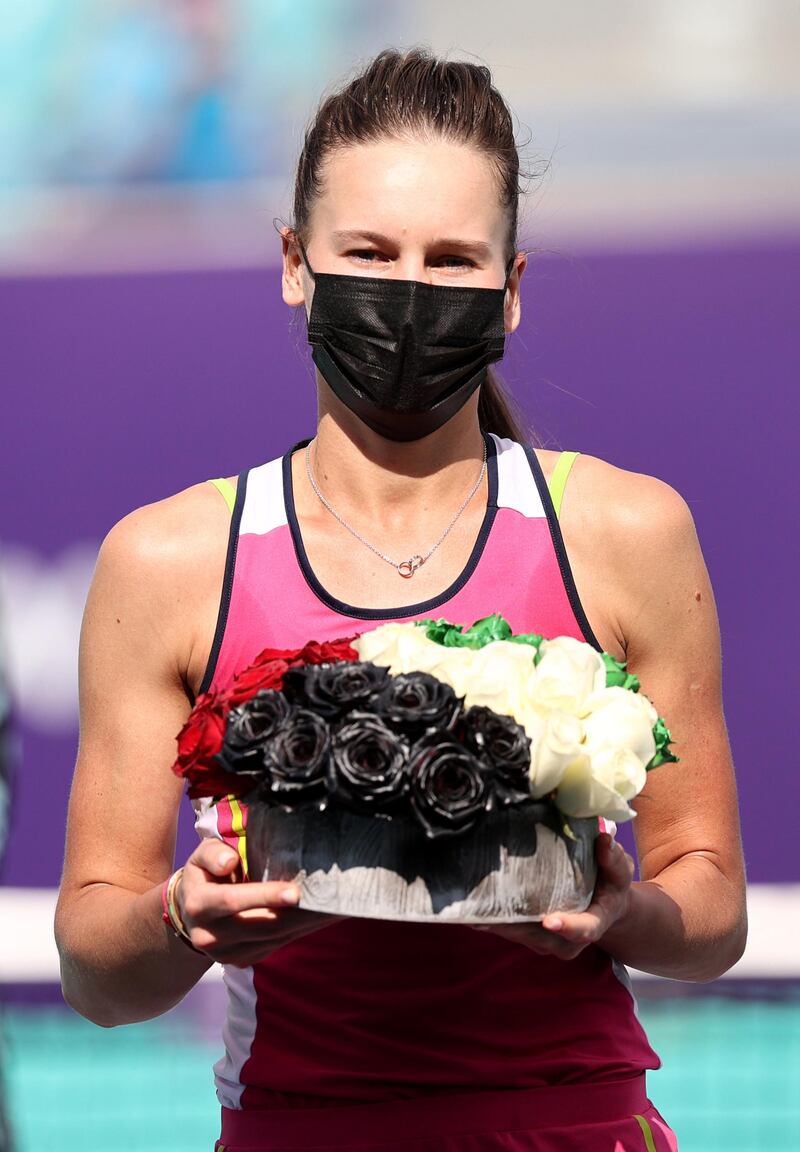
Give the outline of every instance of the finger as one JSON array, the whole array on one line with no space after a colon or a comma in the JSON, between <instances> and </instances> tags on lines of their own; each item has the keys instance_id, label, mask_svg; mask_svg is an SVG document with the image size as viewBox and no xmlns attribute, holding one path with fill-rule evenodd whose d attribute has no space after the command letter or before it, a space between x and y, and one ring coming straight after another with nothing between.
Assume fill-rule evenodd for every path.
<instances>
[{"instance_id":1,"label":"finger","mask_svg":"<svg viewBox=\"0 0 800 1152\"><path fill-rule=\"evenodd\" d=\"M346 917L296 910L288 910L277 915L267 910L250 910L229 918L191 927L191 939L193 944L219 962L246 965L255 953L260 958L286 943L324 928ZM230 957L237 958L231 962Z\"/></svg>"},{"instance_id":2,"label":"finger","mask_svg":"<svg viewBox=\"0 0 800 1152\"><path fill-rule=\"evenodd\" d=\"M555 934L544 931L538 922L526 922L522 924L496 925L480 927L479 930L489 932L526 947L541 955L552 955L562 959L572 959L581 950L568 941Z\"/></svg>"},{"instance_id":3,"label":"finger","mask_svg":"<svg viewBox=\"0 0 800 1152\"><path fill-rule=\"evenodd\" d=\"M247 909L235 915L234 919L238 922L255 924L262 923L273 923L277 919L292 930L308 925L309 928L318 927L345 919L346 917L338 915L318 912L305 909L288 908L278 911L267 908L257 908Z\"/></svg>"},{"instance_id":4,"label":"finger","mask_svg":"<svg viewBox=\"0 0 800 1152\"><path fill-rule=\"evenodd\" d=\"M583 913L568 914L562 913L547 917L542 921L542 925L546 932L573 944L580 944L584 946L598 939L604 930L604 924L605 918L597 912L590 909Z\"/></svg>"},{"instance_id":5,"label":"finger","mask_svg":"<svg viewBox=\"0 0 800 1152\"><path fill-rule=\"evenodd\" d=\"M209 839L201 842L192 853L187 862L187 867L194 865L213 876L222 876L231 875L238 871L240 864L240 858L234 849L220 841Z\"/></svg>"},{"instance_id":6,"label":"finger","mask_svg":"<svg viewBox=\"0 0 800 1152\"><path fill-rule=\"evenodd\" d=\"M208 922L233 916L248 910L258 910L262 911L295 908L300 898L300 893L296 885L284 882L244 882L233 885L222 885L194 882L183 874L177 895L184 919L191 923Z\"/></svg>"}]
</instances>

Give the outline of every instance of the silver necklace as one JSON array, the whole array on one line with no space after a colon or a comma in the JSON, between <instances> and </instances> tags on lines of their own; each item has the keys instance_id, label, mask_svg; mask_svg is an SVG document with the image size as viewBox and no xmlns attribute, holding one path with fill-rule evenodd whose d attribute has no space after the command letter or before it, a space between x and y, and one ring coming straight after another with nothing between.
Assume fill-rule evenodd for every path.
<instances>
[{"instance_id":1,"label":"silver necklace","mask_svg":"<svg viewBox=\"0 0 800 1152\"><path fill-rule=\"evenodd\" d=\"M487 466L487 457L486 442L484 438L482 467L476 482L452 519L435 543L424 556L416 554L401 562L397 562L382 552L367 540L339 514L322 493L311 470L310 456L311 442L307 445L305 455L306 472L311 486L323 505L345 529L376 555L396 569L403 578L408 579L428 560L444 541L478 490L483 480Z\"/></svg>"}]
</instances>

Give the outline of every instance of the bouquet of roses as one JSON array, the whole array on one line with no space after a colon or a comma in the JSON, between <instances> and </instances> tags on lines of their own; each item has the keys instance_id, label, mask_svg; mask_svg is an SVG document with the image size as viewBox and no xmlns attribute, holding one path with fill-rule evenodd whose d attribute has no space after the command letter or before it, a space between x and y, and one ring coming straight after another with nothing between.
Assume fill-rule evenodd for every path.
<instances>
[{"instance_id":1,"label":"bouquet of roses","mask_svg":"<svg viewBox=\"0 0 800 1152\"><path fill-rule=\"evenodd\" d=\"M672 759L669 730L624 664L576 639L514 634L506 621L495 614L465 628L443 620L384 625L358 636L286 650L266 649L223 690L200 696L179 737L175 772L188 780L190 797L245 799L247 874L297 882L301 890L300 907L346 914L414 920L450 919L465 922L539 918L551 909L576 910L589 904L596 871L593 848L601 817L621 822L635 815L628 802L643 788L648 770Z\"/></svg>"},{"instance_id":2,"label":"bouquet of roses","mask_svg":"<svg viewBox=\"0 0 800 1152\"><path fill-rule=\"evenodd\" d=\"M442 621L385 625L354 638L308 644L300 650L266 650L223 691L201 696L179 737L175 772L189 780L190 796L252 795L260 801L288 808L342 806L364 814L418 819L428 837L465 833L489 809L549 798L565 817L603 817L621 822L634 816L628 802L643 788L647 770L675 758L669 749L670 732L623 663L569 636L546 640L536 634L514 635L503 618L491 615L467 629Z\"/></svg>"}]
</instances>

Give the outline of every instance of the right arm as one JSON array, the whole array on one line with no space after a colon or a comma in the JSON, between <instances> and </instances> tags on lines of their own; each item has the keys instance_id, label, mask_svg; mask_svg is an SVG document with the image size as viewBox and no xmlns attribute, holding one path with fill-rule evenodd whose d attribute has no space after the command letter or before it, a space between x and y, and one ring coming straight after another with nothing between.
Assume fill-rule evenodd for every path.
<instances>
[{"instance_id":1,"label":"right arm","mask_svg":"<svg viewBox=\"0 0 800 1152\"><path fill-rule=\"evenodd\" d=\"M287 908L281 894L293 887L283 883L235 883L237 856L219 840L201 843L188 861L176 896L197 953L176 937L161 916L161 885L172 869L179 807L184 784L169 770L176 753L175 739L190 710L191 666L198 664L197 651L208 650L208 604L219 596L227 526L216 494L193 488L184 494L132 514L113 529L101 550L84 617L80 649L81 738L68 815L65 863L56 915L56 938L60 954L64 998L78 1012L102 1026L130 1023L157 1016L177 1004L215 960L244 966L292 939L330 923L330 918Z\"/></svg>"}]
</instances>

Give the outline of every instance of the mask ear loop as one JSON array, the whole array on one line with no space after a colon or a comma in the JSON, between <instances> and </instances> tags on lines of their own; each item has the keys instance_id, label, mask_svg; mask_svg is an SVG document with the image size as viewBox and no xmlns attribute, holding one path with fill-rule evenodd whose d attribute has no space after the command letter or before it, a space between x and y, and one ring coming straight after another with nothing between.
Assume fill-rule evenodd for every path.
<instances>
[{"instance_id":1,"label":"mask ear loop","mask_svg":"<svg viewBox=\"0 0 800 1152\"><path fill-rule=\"evenodd\" d=\"M528 256L529 252L525 250L520 250L515 252L509 260L506 266L506 273L503 288L505 291L508 287L508 282L515 265L518 256L523 255Z\"/></svg>"},{"instance_id":2,"label":"mask ear loop","mask_svg":"<svg viewBox=\"0 0 800 1152\"><path fill-rule=\"evenodd\" d=\"M285 227L291 234L290 241L297 245L304 263L309 274L314 281L316 275L310 264L305 247L296 231L293 227L284 225L276 216L273 220L273 226L282 238L286 234L281 230Z\"/></svg>"}]
</instances>

